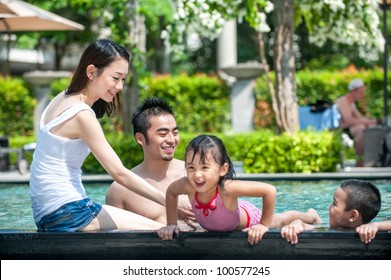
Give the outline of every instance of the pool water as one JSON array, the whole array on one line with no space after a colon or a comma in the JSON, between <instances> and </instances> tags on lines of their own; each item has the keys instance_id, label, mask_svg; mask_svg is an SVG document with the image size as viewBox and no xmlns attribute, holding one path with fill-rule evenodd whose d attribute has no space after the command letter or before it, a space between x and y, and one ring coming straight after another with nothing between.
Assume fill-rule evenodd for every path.
<instances>
[{"instance_id":1,"label":"pool water","mask_svg":"<svg viewBox=\"0 0 391 280\"><path fill-rule=\"evenodd\" d=\"M305 211L309 208L314 208L318 212L324 223L328 223L328 205L332 202L334 191L339 187L340 181L280 181L268 182L277 187L277 195L275 213L280 213L287 210L292 210ZM28 230L36 230L32 212L28 185L6 185L0 185L0 230L13 230L17 229ZM372 181L380 190L382 197L382 207L380 212L374 221L386 220L391 220L391 181ZM104 203L108 184L89 184L85 185L87 193L93 200ZM261 209L261 199L257 198L244 198L250 200Z\"/></svg>"}]
</instances>

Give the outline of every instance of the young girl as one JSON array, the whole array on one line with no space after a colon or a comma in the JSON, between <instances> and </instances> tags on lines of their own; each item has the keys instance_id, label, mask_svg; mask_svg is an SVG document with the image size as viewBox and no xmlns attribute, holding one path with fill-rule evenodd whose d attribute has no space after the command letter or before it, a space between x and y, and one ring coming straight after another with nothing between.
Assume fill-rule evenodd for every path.
<instances>
[{"instance_id":1,"label":"young girl","mask_svg":"<svg viewBox=\"0 0 391 280\"><path fill-rule=\"evenodd\" d=\"M298 217L307 220L321 222L315 210L304 213L293 211L273 216L276 193L275 187L269 184L253 181L234 180L235 174L232 163L221 140L213 135L200 135L192 140L186 149L185 162L187 176L172 183L167 190L166 196L167 226L158 231L159 237L165 240L172 240L174 232L179 234L179 228L177 224L177 209L178 195L187 194L198 222L205 229L211 231L221 231L244 230L248 232L248 243L253 244L258 243L269 228L275 225L286 224ZM262 197L262 214L252 203L245 201L237 201L240 196Z\"/></svg>"}]
</instances>

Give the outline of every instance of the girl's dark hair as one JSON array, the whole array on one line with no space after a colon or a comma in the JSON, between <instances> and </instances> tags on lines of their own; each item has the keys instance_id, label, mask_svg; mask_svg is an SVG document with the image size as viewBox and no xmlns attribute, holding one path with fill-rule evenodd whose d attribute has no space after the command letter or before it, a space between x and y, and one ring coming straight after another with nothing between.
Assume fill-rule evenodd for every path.
<instances>
[{"instance_id":1,"label":"girl's dark hair","mask_svg":"<svg viewBox=\"0 0 391 280\"><path fill-rule=\"evenodd\" d=\"M345 211L355 209L361 214L363 223L369 223L379 212L381 208L381 195L377 187L370 182L361 180L352 179L350 180L343 181L340 187L346 194Z\"/></svg>"},{"instance_id":2,"label":"girl's dark hair","mask_svg":"<svg viewBox=\"0 0 391 280\"><path fill-rule=\"evenodd\" d=\"M222 167L226 162L228 165L228 170L226 174L219 179L218 186L222 188L224 187L224 181L228 179L235 179L236 175L233 164L227 153L226 149L222 141L218 137L211 135L204 135L204 134L196 137L189 143L186 149L185 155L187 155L189 151L193 151L193 156L190 162L193 162L196 154L200 154L200 162L205 163L206 154L209 152L211 153L215 161Z\"/></svg>"},{"instance_id":3,"label":"girl's dark hair","mask_svg":"<svg viewBox=\"0 0 391 280\"><path fill-rule=\"evenodd\" d=\"M86 71L88 65L94 65L98 70L98 76L102 73L105 68L117 59L121 57L128 61L130 60L130 56L125 48L110 40L106 39L101 39L96 41L87 47L81 56L79 64L73 76L70 84L65 94L71 94L83 90L86 86L89 80ZM121 110L121 105L118 94L116 95L112 102L108 103L101 99L97 100L93 105L92 108L98 118L104 117L105 112L109 117L115 112Z\"/></svg>"}]
</instances>

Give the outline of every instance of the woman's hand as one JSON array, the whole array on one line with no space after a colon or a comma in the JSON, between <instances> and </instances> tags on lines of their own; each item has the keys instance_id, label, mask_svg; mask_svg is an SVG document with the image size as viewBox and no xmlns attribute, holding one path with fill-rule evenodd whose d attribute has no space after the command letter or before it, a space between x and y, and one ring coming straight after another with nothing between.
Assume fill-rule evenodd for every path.
<instances>
[{"instance_id":1,"label":"woman's hand","mask_svg":"<svg viewBox=\"0 0 391 280\"><path fill-rule=\"evenodd\" d=\"M164 240L171 240L173 239L173 235L175 232L178 236L180 229L177 225L167 225L167 226L162 228L157 231L159 237Z\"/></svg>"}]
</instances>

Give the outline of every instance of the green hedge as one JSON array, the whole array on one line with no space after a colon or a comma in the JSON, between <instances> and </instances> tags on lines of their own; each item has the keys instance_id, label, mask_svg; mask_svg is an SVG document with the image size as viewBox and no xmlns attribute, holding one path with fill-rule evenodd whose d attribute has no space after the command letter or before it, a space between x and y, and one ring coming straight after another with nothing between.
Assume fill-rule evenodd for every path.
<instances>
[{"instance_id":1,"label":"green hedge","mask_svg":"<svg viewBox=\"0 0 391 280\"><path fill-rule=\"evenodd\" d=\"M222 138L233 160L243 161L245 171L250 173L267 172L273 173L284 172L323 172L334 171L340 160L341 143L338 132L324 132L320 133L307 131L297 133L293 135L273 135L274 127L273 114L270 104L270 98L264 77L260 77L257 81L255 89L257 104L255 117L256 131L246 134L228 135L223 133L230 130L230 111L229 88L222 83L218 78L205 75L198 75L191 77L185 74L175 76L161 76L143 79L140 85L140 99L152 96L158 96L167 99L174 109L182 141L175 156L182 158L186 144L195 136L200 133L213 133ZM296 73L298 105L305 105L318 99L334 100L341 95L346 93L347 86L350 80L357 77L363 78L367 86L367 94L364 103L369 113L375 117L381 117L383 112L383 73L381 68L371 71L346 71L336 72L320 71L316 72L302 71ZM6 101L0 104L1 111L0 135L28 135L33 128L32 119L32 109L35 102L24 83L20 79L0 78L0 98ZM110 134L106 131L119 131L115 129L108 129L104 126L108 140L129 169L142 161L142 151L135 141L132 135L117 133ZM85 173L100 173L105 172L92 155L86 159L83 169ZM52 96L65 89L70 79L62 79L53 83L50 95ZM11 146L20 145L12 137ZM26 143L32 142L30 138Z\"/></svg>"},{"instance_id":2,"label":"green hedge","mask_svg":"<svg viewBox=\"0 0 391 280\"><path fill-rule=\"evenodd\" d=\"M31 143L36 142L36 137L34 136L16 136L14 137L10 137L9 140L9 146L13 148L23 148L24 145ZM15 165L17 163L18 155L17 153L10 153L9 155L10 163L11 165ZM25 158L31 163L32 159L32 153L30 152L26 152L25 154Z\"/></svg>"},{"instance_id":3,"label":"green hedge","mask_svg":"<svg viewBox=\"0 0 391 280\"><path fill-rule=\"evenodd\" d=\"M0 100L1 98L0 107L0 135L8 136L29 135L33 135L33 113L36 102L26 84L21 78L12 78L8 76L4 77L0 75Z\"/></svg>"},{"instance_id":4,"label":"green hedge","mask_svg":"<svg viewBox=\"0 0 391 280\"><path fill-rule=\"evenodd\" d=\"M176 76L171 76L167 75L154 77L143 80L140 92L140 98L143 99L148 97L157 96L166 99L173 108L177 123L180 127L181 131L192 132L220 132L229 130L230 126L230 90L221 80L214 76L209 76L202 74L191 76L184 74Z\"/></svg>"},{"instance_id":5,"label":"green hedge","mask_svg":"<svg viewBox=\"0 0 391 280\"><path fill-rule=\"evenodd\" d=\"M230 89L216 77L204 75L189 76L185 74L177 76L160 76L143 79L140 85L140 99L152 96L158 96L167 99L173 107L182 132L211 132L215 133L230 131ZM308 71L296 71L297 95L299 105L305 105L319 99L333 100L346 93L348 84L351 79L358 77L362 78L368 87L366 97L361 104L365 105L368 113L373 117L379 118L383 117L383 70L378 68L371 71L363 71L351 70L335 72L323 71L314 72ZM0 77L0 97L3 101L0 105L0 135L15 136L33 134L33 111L36 101L32 96L32 92L20 78ZM274 130L275 126L274 115L271 105L271 98L263 75L257 81L255 88L256 104L254 119L254 129L261 129L268 128ZM55 81L51 86L50 96L54 96L67 87L70 79L66 78ZM112 122L102 119L101 122L106 132L118 130ZM391 88L387 91L391 94Z\"/></svg>"},{"instance_id":6,"label":"green hedge","mask_svg":"<svg viewBox=\"0 0 391 280\"><path fill-rule=\"evenodd\" d=\"M235 161L242 161L244 165L243 168L246 173L280 173L287 172L302 173L325 172L334 172L341 159L341 146L340 135L338 131L334 132L325 131L320 133L308 131L299 132L293 135L284 134L277 136L268 130L264 130L245 134L237 134L229 135L220 133L214 134L222 139L232 160ZM123 162L126 167L131 168L135 166L141 162L143 158L142 149L135 141L133 135L120 133L117 135L108 135L108 140ZM180 144L178 145L175 157L179 159L184 159L185 148L192 138L199 134L180 133ZM106 173L103 169L91 154L86 160L83 166L84 173Z\"/></svg>"}]
</instances>

